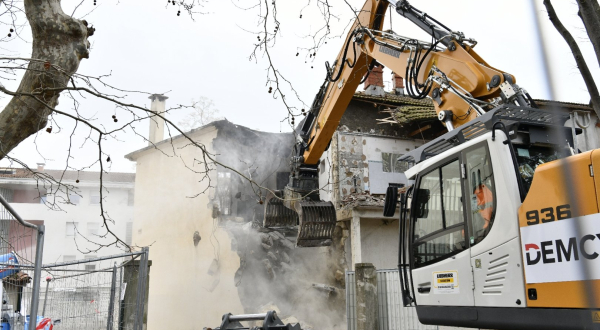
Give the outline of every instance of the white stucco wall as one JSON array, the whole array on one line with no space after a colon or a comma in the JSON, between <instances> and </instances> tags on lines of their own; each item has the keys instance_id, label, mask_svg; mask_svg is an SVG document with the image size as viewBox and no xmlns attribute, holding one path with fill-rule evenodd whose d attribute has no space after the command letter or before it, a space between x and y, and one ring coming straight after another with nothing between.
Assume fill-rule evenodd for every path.
<instances>
[{"instance_id":1,"label":"white stucco wall","mask_svg":"<svg viewBox=\"0 0 600 330\"><path fill-rule=\"evenodd\" d=\"M215 327L220 324L222 315L229 312L237 314L244 313L233 278L241 263L238 254L232 250L232 240L213 218L208 204L210 191L193 198L207 188L208 180L202 180L202 175L189 170L186 166L198 170L203 170L193 159L202 159L198 149L190 147L182 148L188 142L181 139L174 141L177 157L169 157L153 149L136 154L135 211L133 233L133 243L142 246L150 246L149 256L151 261L148 318L148 330L179 329L201 329L205 327ZM209 152L213 151L212 142L218 131L210 126L195 133L194 139L206 146ZM170 143L164 143L158 147L167 154L172 155L174 149ZM193 238L197 230L202 238L196 247Z\"/></svg>"},{"instance_id":2,"label":"white stucco wall","mask_svg":"<svg viewBox=\"0 0 600 330\"><path fill-rule=\"evenodd\" d=\"M398 261L399 228L397 219L382 220L380 219L361 219L360 223L361 225L361 256L362 262L367 262L372 263L378 269L397 269Z\"/></svg>"}]
</instances>

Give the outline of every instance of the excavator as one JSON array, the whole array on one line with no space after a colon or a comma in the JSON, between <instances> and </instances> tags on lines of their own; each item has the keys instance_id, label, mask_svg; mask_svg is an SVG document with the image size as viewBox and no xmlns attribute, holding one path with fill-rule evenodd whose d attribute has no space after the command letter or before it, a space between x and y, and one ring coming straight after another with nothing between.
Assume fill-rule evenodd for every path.
<instances>
[{"instance_id":1,"label":"excavator","mask_svg":"<svg viewBox=\"0 0 600 330\"><path fill-rule=\"evenodd\" d=\"M330 246L336 222L336 212L333 203L319 200L318 161L326 150L345 110L362 80L378 64L404 77L408 94L414 98L431 98L439 119L448 132L399 158L412 166L404 173L411 185L400 190L395 186L388 187L384 216L392 216L399 210L400 231L399 262L401 290L404 305L416 307L419 321L426 324L494 329L591 329L600 324L600 180L595 180L595 173L600 173L600 149L581 153L576 146L579 118L559 110L541 110L525 89L516 84L516 76L490 66L474 49L478 42L450 28L403 0L366 0L349 31L342 49L333 64L326 63L326 78L304 119L295 130L296 139L289 182L283 191L276 191L267 198L263 226L271 228L298 226L297 247ZM388 8L412 22L432 37L426 42L381 30ZM564 126L571 117L571 127Z\"/></svg>"}]
</instances>

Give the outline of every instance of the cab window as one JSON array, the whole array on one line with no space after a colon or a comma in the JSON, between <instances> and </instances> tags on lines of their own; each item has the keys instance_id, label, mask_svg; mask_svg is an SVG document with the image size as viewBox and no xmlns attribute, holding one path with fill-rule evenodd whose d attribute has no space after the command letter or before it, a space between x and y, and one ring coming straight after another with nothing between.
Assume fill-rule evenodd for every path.
<instances>
[{"instance_id":1,"label":"cab window","mask_svg":"<svg viewBox=\"0 0 600 330\"><path fill-rule=\"evenodd\" d=\"M460 169L460 163L458 159L437 167L420 178L414 204L413 219L413 260L415 268L427 265L449 257L467 248L465 240L465 217L463 204Z\"/></svg>"},{"instance_id":2,"label":"cab window","mask_svg":"<svg viewBox=\"0 0 600 330\"><path fill-rule=\"evenodd\" d=\"M483 145L465 152L465 160L467 176L466 188L468 195L468 206L470 214L471 227L470 240L471 245L477 244L486 237L493 225L496 207L495 188L491 163L487 147Z\"/></svg>"}]
</instances>

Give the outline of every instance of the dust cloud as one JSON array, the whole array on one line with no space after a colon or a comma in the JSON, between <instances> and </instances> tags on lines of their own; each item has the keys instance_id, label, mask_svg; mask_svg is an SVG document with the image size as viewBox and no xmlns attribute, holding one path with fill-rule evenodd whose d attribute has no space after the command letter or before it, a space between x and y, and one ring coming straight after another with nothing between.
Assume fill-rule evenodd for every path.
<instances>
[{"instance_id":1,"label":"dust cloud","mask_svg":"<svg viewBox=\"0 0 600 330\"><path fill-rule=\"evenodd\" d=\"M263 215L266 192L250 184L240 176L225 168L219 168L215 191L210 208L214 210L213 215L232 238L232 250L237 251L240 258L240 267L236 272L234 280L245 313L257 313L275 309L281 318L293 323L300 321L303 329L346 329L345 296L343 273L345 265L343 254L336 251L335 242L333 247L295 248L296 228L274 230L262 228ZM212 142L219 161L230 166L269 189L281 189L287 184L289 173L289 161L294 141L294 135L258 132L220 120L217 138Z\"/></svg>"}]
</instances>

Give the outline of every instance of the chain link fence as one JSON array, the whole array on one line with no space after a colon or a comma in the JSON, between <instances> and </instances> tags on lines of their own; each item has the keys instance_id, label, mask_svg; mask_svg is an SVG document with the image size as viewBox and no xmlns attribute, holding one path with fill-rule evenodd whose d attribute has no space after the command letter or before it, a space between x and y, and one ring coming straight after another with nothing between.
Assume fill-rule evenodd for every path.
<instances>
[{"instance_id":1,"label":"chain link fence","mask_svg":"<svg viewBox=\"0 0 600 330\"><path fill-rule=\"evenodd\" d=\"M0 192L0 271L2 304L0 318L0 329L22 330L49 329L51 325L56 330L105 330L142 330L146 328L149 273L148 247L136 252L51 264L42 264L45 228L42 221L25 222L12 208L6 199L11 200L10 190Z\"/></svg>"}]
</instances>

